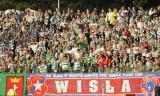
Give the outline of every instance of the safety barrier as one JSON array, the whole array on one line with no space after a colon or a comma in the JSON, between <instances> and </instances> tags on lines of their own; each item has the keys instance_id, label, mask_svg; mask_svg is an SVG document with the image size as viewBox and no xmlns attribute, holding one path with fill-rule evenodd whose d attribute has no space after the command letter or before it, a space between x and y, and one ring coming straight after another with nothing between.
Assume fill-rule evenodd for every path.
<instances>
[{"instance_id":1,"label":"safety barrier","mask_svg":"<svg viewBox=\"0 0 160 96\"><path fill-rule=\"evenodd\" d=\"M10 95L23 96L29 95L38 96L50 96L59 94L60 95L79 95L77 94L86 95L98 95L117 96L145 96L155 96L156 88L159 88L160 84L160 72L155 73L149 72L147 73L109 73L111 74L103 73L96 73L84 74L80 73L74 74L0 74L0 96Z\"/></svg>"}]
</instances>

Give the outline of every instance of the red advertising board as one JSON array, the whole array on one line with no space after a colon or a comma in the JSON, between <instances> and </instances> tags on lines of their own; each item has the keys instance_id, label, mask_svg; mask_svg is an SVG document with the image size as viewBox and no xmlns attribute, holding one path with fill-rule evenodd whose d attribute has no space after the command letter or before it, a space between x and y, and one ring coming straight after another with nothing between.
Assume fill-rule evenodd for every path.
<instances>
[{"instance_id":1,"label":"red advertising board","mask_svg":"<svg viewBox=\"0 0 160 96\"><path fill-rule=\"evenodd\" d=\"M7 76L6 83L6 95L9 96L23 96L23 91L24 85L23 87L24 77L22 76Z\"/></svg>"},{"instance_id":2,"label":"red advertising board","mask_svg":"<svg viewBox=\"0 0 160 96\"><path fill-rule=\"evenodd\" d=\"M79 94L84 95L97 95L118 96L125 96L128 94L136 96L155 96L155 87L158 86L159 86L159 73L123 73L105 74L101 74L96 73L92 74L53 74L33 75L28 75L27 85L28 89L28 95L34 95L32 96L43 95L47 96L56 95L77 95Z\"/></svg>"}]
</instances>

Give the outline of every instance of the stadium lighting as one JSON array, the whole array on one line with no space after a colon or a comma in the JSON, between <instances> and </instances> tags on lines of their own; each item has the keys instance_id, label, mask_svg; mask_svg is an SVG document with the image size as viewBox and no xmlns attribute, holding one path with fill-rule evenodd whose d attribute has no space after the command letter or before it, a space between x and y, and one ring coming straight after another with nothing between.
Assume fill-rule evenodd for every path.
<instances>
[{"instance_id":1,"label":"stadium lighting","mask_svg":"<svg viewBox=\"0 0 160 96\"><path fill-rule=\"evenodd\" d=\"M58 9L60 9L60 0L58 0Z\"/></svg>"}]
</instances>

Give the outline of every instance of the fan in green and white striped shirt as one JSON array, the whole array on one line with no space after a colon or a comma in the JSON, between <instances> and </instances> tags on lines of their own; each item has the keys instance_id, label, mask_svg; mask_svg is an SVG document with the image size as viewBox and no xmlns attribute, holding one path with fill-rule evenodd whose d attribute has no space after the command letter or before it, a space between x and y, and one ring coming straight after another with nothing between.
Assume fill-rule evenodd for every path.
<instances>
[{"instance_id":1,"label":"fan in green and white striped shirt","mask_svg":"<svg viewBox=\"0 0 160 96\"><path fill-rule=\"evenodd\" d=\"M63 60L60 64L62 71L69 71L70 66L70 62L67 60Z\"/></svg>"},{"instance_id":2,"label":"fan in green and white striped shirt","mask_svg":"<svg viewBox=\"0 0 160 96\"><path fill-rule=\"evenodd\" d=\"M3 42L0 42L0 49L4 48L4 46L5 46Z\"/></svg>"},{"instance_id":3,"label":"fan in green and white striped shirt","mask_svg":"<svg viewBox=\"0 0 160 96\"><path fill-rule=\"evenodd\" d=\"M55 60L51 60L50 63L50 64L52 68L52 72L58 72L58 66L59 62L58 61L54 59Z\"/></svg>"},{"instance_id":4,"label":"fan in green and white striped shirt","mask_svg":"<svg viewBox=\"0 0 160 96\"><path fill-rule=\"evenodd\" d=\"M9 42L9 48L13 50L14 48L14 41L12 40L10 41Z\"/></svg>"},{"instance_id":5,"label":"fan in green and white striped shirt","mask_svg":"<svg viewBox=\"0 0 160 96\"><path fill-rule=\"evenodd\" d=\"M80 72L81 68L80 62L77 60L74 62L73 71L76 72Z\"/></svg>"}]
</instances>

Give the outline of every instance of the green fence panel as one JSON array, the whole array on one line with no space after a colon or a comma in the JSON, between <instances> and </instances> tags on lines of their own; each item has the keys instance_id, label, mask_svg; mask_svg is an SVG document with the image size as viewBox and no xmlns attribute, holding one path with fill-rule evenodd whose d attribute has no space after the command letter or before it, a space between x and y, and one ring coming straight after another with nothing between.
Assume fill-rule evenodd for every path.
<instances>
[{"instance_id":1,"label":"green fence panel","mask_svg":"<svg viewBox=\"0 0 160 96\"><path fill-rule=\"evenodd\" d=\"M4 74L0 74L0 96L5 96L6 84L6 75Z\"/></svg>"}]
</instances>

